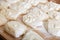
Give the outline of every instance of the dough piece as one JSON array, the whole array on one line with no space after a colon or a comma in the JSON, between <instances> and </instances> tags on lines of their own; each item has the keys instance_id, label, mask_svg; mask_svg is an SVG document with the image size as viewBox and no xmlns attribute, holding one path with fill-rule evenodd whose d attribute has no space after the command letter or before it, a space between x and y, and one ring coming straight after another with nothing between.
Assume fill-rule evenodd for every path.
<instances>
[{"instance_id":1,"label":"dough piece","mask_svg":"<svg viewBox=\"0 0 60 40\"><path fill-rule=\"evenodd\" d=\"M6 17L1 14L0 15L0 26L5 25L3 24L7 23L7 19L5 18Z\"/></svg>"},{"instance_id":2,"label":"dough piece","mask_svg":"<svg viewBox=\"0 0 60 40\"><path fill-rule=\"evenodd\" d=\"M52 34L52 35L59 36L60 38L60 21L58 20L52 19L48 21L48 32Z\"/></svg>"},{"instance_id":3,"label":"dough piece","mask_svg":"<svg viewBox=\"0 0 60 40\"><path fill-rule=\"evenodd\" d=\"M0 0L0 4L5 7L10 6L10 5L15 3L21 0Z\"/></svg>"},{"instance_id":4,"label":"dough piece","mask_svg":"<svg viewBox=\"0 0 60 40\"><path fill-rule=\"evenodd\" d=\"M22 3L20 7L19 5L19 9L18 12L21 14L26 14L32 6L30 3L23 3L23 5Z\"/></svg>"},{"instance_id":5,"label":"dough piece","mask_svg":"<svg viewBox=\"0 0 60 40\"><path fill-rule=\"evenodd\" d=\"M28 0L23 0L22 2L18 2L9 6L10 9L18 11L20 14L24 14L27 10L31 8L33 6L31 4L26 1Z\"/></svg>"},{"instance_id":6,"label":"dough piece","mask_svg":"<svg viewBox=\"0 0 60 40\"><path fill-rule=\"evenodd\" d=\"M49 2L48 2L44 4L40 3L37 5L38 8L45 12L48 12L49 8Z\"/></svg>"},{"instance_id":7,"label":"dough piece","mask_svg":"<svg viewBox=\"0 0 60 40\"><path fill-rule=\"evenodd\" d=\"M44 13L41 12L43 11L41 11L37 8L32 8L34 9L30 10L30 14L29 12L28 14L23 16L23 22L27 25L31 27L36 30L40 31L47 34L47 32L44 26L44 24L43 20L45 20L49 19L48 18L48 15ZM47 18L47 19L46 19L46 18Z\"/></svg>"},{"instance_id":8,"label":"dough piece","mask_svg":"<svg viewBox=\"0 0 60 40\"><path fill-rule=\"evenodd\" d=\"M31 10L30 11L28 14L23 16L23 22L29 24L30 24L36 21L41 21L46 20L50 17L46 14L44 14L46 13L42 11L35 7L36 8L34 8Z\"/></svg>"},{"instance_id":9,"label":"dough piece","mask_svg":"<svg viewBox=\"0 0 60 40\"><path fill-rule=\"evenodd\" d=\"M5 31L13 36L17 38L18 37L22 35L26 32L27 29L25 25L17 21L12 21L8 22L5 26Z\"/></svg>"},{"instance_id":10,"label":"dough piece","mask_svg":"<svg viewBox=\"0 0 60 40\"><path fill-rule=\"evenodd\" d=\"M17 11L8 9L7 12L9 13L6 13L6 18L9 20L17 20L17 19L19 16L20 15Z\"/></svg>"},{"instance_id":11,"label":"dough piece","mask_svg":"<svg viewBox=\"0 0 60 40\"><path fill-rule=\"evenodd\" d=\"M30 31L26 33L26 34L22 40L45 40L35 32L31 30Z\"/></svg>"},{"instance_id":12,"label":"dough piece","mask_svg":"<svg viewBox=\"0 0 60 40\"><path fill-rule=\"evenodd\" d=\"M55 10L57 7L59 5L51 1L50 3L49 1L49 5L50 9L48 10Z\"/></svg>"},{"instance_id":13,"label":"dough piece","mask_svg":"<svg viewBox=\"0 0 60 40\"><path fill-rule=\"evenodd\" d=\"M45 3L49 1L47 0L29 0L28 2L32 4L34 6L38 5L40 3Z\"/></svg>"}]
</instances>

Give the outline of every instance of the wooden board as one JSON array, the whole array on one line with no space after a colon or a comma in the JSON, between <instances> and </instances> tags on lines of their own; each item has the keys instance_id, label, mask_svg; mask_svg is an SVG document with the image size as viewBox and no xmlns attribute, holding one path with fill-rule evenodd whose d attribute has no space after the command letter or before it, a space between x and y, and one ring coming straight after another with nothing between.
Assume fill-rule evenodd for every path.
<instances>
[{"instance_id":1,"label":"wooden board","mask_svg":"<svg viewBox=\"0 0 60 40\"><path fill-rule=\"evenodd\" d=\"M4 31L3 27L0 27L0 37L1 35L4 39L9 40L21 40L22 37L16 38L10 35Z\"/></svg>"}]
</instances>

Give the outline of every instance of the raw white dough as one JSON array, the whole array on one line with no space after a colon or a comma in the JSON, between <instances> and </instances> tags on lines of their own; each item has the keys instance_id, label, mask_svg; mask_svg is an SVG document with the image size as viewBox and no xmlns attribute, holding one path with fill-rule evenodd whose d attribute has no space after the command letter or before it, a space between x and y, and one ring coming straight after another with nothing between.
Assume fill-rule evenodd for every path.
<instances>
[{"instance_id":1,"label":"raw white dough","mask_svg":"<svg viewBox=\"0 0 60 40\"><path fill-rule=\"evenodd\" d=\"M22 40L45 40L35 32L31 30L30 31L26 33L26 34Z\"/></svg>"},{"instance_id":2,"label":"raw white dough","mask_svg":"<svg viewBox=\"0 0 60 40\"><path fill-rule=\"evenodd\" d=\"M5 31L13 36L17 38L18 37L22 35L26 32L27 29L25 25L17 21L12 21L8 22L5 26Z\"/></svg>"}]
</instances>

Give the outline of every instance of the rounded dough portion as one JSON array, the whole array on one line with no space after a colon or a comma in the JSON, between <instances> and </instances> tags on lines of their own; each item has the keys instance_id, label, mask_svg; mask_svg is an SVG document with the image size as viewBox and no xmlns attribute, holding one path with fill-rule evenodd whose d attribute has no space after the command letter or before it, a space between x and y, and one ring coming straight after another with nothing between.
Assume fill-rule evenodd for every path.
<instances>
[{"instance_id":1,"label":"rounded dough portion","mask_svg":"<svg viewBox=\"0 0 60 40\"><path fill-rule=\"evenodd\" d=\"M27 29L25 25L17 21L12 21L8 22L5 26L5 31L13 36L17 38L18 37L22 35L26 32Z\"/></svg>"},{"instance_id":2,"label":"rounded dough portion","mask_svg":"<svg viewBox=\"0 0 60 40\"><path fill-rule=\"evenodd\" d=\"M31 25L35 25L35 26L40 24L41 21L46 20L50 17L42 11L35 7L34 9L33 7L32 11L31 9L29 13L23 16L23 22L28 25L33 26ZM38 23L38 24L37 25L37 23Z\"/></svg>"},{"instance_id":3,"label":"rounded dough portion","mask_svg":"<svg viewBox=\"0 0 60 40\"><path fill-rule=\"evenodd\" d=\"M60 21L59 20L51 19L49 20L48 21L48 32L53 35L60 37Z\"/></svg>"},{"instance_id":4,"label":"rounded dough portion","mask_svg":"<svg viewBox=\"0 0 60 40\"><path fill-rule=\"evenodd\" d=\"M20 14L14 10L10 10L11 9L7 10L8 14L7 12L5 16L8 20L17 20L17 19Z\"/></svg>"}]
</instances>

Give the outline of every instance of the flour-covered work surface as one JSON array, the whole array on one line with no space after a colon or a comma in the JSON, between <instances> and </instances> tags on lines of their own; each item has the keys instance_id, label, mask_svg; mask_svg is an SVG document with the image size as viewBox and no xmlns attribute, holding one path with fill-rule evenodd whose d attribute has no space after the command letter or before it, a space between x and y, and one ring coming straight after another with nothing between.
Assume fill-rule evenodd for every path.
<instances>
[{"instance_id":1,"label":"flour-covered work surface","mask_svg":"<svg viewBox=\"0 0 60 40\"><path fill-rule=\"evenodd\" d=\"M50 2L47 0L0 0L0 35L4 37L6 40L60 40L60 4L58 4L54 2L50 1Z\"/></svg>"}]
</instances>

